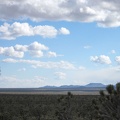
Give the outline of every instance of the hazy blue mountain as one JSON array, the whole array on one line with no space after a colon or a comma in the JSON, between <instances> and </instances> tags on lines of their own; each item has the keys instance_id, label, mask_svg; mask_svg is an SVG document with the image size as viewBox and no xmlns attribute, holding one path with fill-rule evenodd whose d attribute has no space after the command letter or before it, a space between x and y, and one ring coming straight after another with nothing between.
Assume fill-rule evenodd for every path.
<instances>
[{"instance_id":1,"label":"hazy blue mountain","mask_svg":"<svg viewBox=\"0 0 120 120\"><path fill-rule=\"evenodd\" d=\"M105 87L107 86L101 83L90 83L85 86L86 87Z\"/></svg>"},{"instance_id":2,"label":"hazy blue mountain","mask_svg":"<svg viewBox=\"0 0 120 120\"><path fill-rule=\"evenodd\" d=\"M107 86L101 83L90 83L88 84L83 86L77 85L69 85L55 86L47 86L41 87L39 88L48 89L73 89L86 88L105 88Z\"/></svg>"}]
</instances>

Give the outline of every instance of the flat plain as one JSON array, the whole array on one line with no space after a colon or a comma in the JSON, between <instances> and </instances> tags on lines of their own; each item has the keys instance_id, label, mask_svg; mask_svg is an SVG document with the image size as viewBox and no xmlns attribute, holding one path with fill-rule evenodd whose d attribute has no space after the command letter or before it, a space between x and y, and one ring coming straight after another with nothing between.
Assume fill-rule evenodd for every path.
<instances>
[{"instance_id":1,"label":"flat plain","mask_svg":"<svg viewBox=\"0 0 120 120\"><path fill-rule=\"evenodd\" d=\"M0 88L0 94L31 94L32 95L36 94L40 95L38 94L43 95L67 95L68 92L70 92L74 95L99 95L99 89L90 89L92 88L84 90L79 89L81 90L75 89L57 89L59 90L51 89L46 89L32 88Z\"/></svg>"}]
</instances>

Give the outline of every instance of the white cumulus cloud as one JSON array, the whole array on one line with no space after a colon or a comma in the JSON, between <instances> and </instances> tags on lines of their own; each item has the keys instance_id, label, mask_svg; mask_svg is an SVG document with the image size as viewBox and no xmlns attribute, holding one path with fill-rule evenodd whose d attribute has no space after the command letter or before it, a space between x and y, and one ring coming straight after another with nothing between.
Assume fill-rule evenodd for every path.
<instances>
[{"instance_id":1,"label":"white cumulus cloud","mask_svg":"<svg viewBox=\"0 0 120 120\"><path fill-rule=\"evenodd\" d=\"M12 47L0 47L0 55L3 55L11 57L23 58L24 56L24 52L18 51L15 50L14 47L10 46Z\"/></svg>"},{"instance_id":2,"label":"white cumulus cloud","mask_svg":"<svg viewBox=\"0 0 120 120\"><path fill-rule=\"evenodd\" d=\"M90 59L92 62L104 64L111 64L111 61L109 57L104 55L99 55L101 56L91 56Z\"/></svg>"},{"instance_id":3,"label":"white cumulus cloud","mask_svg":"<svg viewBox=\"0 0 120 120\"><path fill-rule=\"evenodd\" d=\"M28 24L29 23L23 23L15 22L12 24L4 23L4 24L0 26L0 37L1 39L12 40L16 39L17 37L24 36L33 36L38 35L43 37L44 38L49 37L47 38L52 38L57 36L59 32L60 31L55 28L56 27L46 25L42 26L41 25L37 26L34 26L34 27ZM70 33L68 29L64 28L59 29L61 30L61 34L68 34Z\"/></svg>"},{"instance_id":4,"label":"white cumulus cloud","mask_svg":"<svg viewBox=\"0 0 120 120\"><path fill-rule=\"evenodd\" d=\"M99 26L106 27L116 27L120 26L120 1L118 0L73 0L43 0L45 1L37 0L21 0L23 1L15 0L11 0L13 1L7 0L5 0L0 2L0 18L1 20L22 19L30 19L34 21L53 20L55 21L60 20L70 21L89 22L96 22ZM18 29L14 31L16 32L21 31L21 32L20 36L25 34L29 36L30 35L35 34L29 27L26 23L24 26L26 26L26 30L25 28L22 33L22 29L19 29L19 25L18 26L17 25ZM47 34L47 37L52 37L49 35L55 36L56 32L56 30L52 29L52 31L50 27L50 35L49 33L44 34L45 31L44 30L40 31L41 36L46 37L46 34ZM11 37L9 32L10 31L6 32L6 38L7 40L8 36L12 38L10 39L14 39L14 37ZM36 30L36 34L38 33L39 30ZM4 30L6 29L5 27Z\"/></svg>"},{"instance_id":5,"label":"white cumulus cloud","mask_svg":"<svg viewBox=\"0 0 120 120\"><path fill-rule=\"evenodd\" d=\"M44 55L43 52L44 51L46 51L50 49L46 46L42 44L37 42L37 41L34 42L28 45L20 45L18 44L14 46L8 47L0 47L0 55L2 55L10 57L23 58L25 53L25 52L29 52L31 56L36 57L42 57Z\"/></svg>"},{"instance_id":6,"label":"white cumulus cloud","mask_svg":"<svg viewBox=\"0 0 120 120\"><path fill-rule=\"evenodd\" d=\"M67 29L63 27L58 31L60 31L60 35L61 34L67 35L70 34L70 31Z\"/></svg>"},{"instance_id":7,"label":"white cumulus cloud","mask_svg":"<svg viewBox=\"0 0 120 120\"><path fill-rule=\"evenodd\" d=\"M115 60L119 65L120 63L120 56L116 56Z\"/></svg>"},{"instance_id":8,"label":"white cumulus cloud","mask_svg":"<svg viewBox=\"0 0 120 120\"><path fill-rule=\"evenodd\" d=\"M42 44L37 42L38 41L36 41L32 43L28 46L28 50L48 50L49 48Z\"/></svg>"},{"instance_id":9,"label":"white cumulus cloud","mask_svg":"<svg viewBox=\"0 0 120 120\"><path fill-rule=\"evenodd\" d=\"M25 52L29 49L27 47L29 46L26 45L22 45L16 44L14 47L15 50L17 51L21 51Z\"/></svg>"},{"instance_id":10,"label":"white cumulus cloud","mask_svg":"<svg viewBox=\"0 0 120 120\"><path fill-rule=\"evenodd\" d=\"M51 57L55 57L62 56L64 55L58 55L56 52L50 51L49 52L49 48L43 44L40 43L36 41L34 41L34 42L28 45L24 45L16 44L15 46L5 47L0 47L0 55L3 55L9 57L10 57L22 58L26 55L24 54L28 52L30 56L31 55L33 57L41 57L45 56L50 58ZM47 51L47 53L46 55L44 51Z\"/></svg>"},{"instance_id":11,"label":"white cumulus cloud","mask_svg":"<svg viewBox=\"0 0 120 120\"><path fill-rule=\"evenodd\" d=\"M43 57L43 52L39 50L40 51L30 51L30 55L34 57Z\"/></svg>"},{"instance_id":12,"label":"white cumulus cloud","mask_svg":"<svg viewBox=\"0 0 120 120\"><path fill-rule=\"evenodd\" d=\"M48 53L48 57L57 57L57 54L54 52L49 51Z\"/></svg>"}]
</instances>

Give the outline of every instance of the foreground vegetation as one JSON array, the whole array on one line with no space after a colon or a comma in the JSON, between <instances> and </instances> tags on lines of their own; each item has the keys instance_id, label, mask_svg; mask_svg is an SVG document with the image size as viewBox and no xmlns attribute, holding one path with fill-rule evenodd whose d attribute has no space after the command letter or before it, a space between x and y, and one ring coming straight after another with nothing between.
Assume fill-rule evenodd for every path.
<instances>
[{"instance_id":1,"label":"foreground vegetation","mask_svg":"<svg viewBox=\"0 0 120 120\"><path fill-rule=\"evenodd\" d=\"M104 91L100 91L100 96L87 96L73 95L69 92L68 91L68 95L23 95L14 94L16 95L8 94L0 94L0 120L120 120L120 83L116 84L116 88L112 85L107 86L106 90L109 92L105 95Z\"/></svg>"},{"instance_id":2,"label":"foreground vegetation","mask_svg":"<svg viewBox=\"0 0 120 120\"><path fill-rule=\"evenodd\" d=\"M59 119L60 120L60 113L65 115L63 115L63 117L67 114L69 115L67 116L72 116L73 120L81 120L90 116L91 112L91 101L95 98L97 98L97 96L72 96L72 98L68 99L66 95L62 96L58 95L16 95L10 95L1 94L0 97L0 120L55 120ZM68 109L70 109L69 111L68 113ZM69 103L66 102L70 101L69 102ZM63 120L62 118L61 120Z\"/></svg>"}]
</instances>

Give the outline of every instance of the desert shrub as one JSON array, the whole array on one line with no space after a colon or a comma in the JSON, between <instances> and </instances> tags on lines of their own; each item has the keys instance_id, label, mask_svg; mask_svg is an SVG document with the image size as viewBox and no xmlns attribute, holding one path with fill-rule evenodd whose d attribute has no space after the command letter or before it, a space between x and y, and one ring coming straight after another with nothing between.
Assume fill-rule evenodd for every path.
<instances>
[{"instance_id":1,"label":"desert shrub","mask_svg":"<svg viewBox=\"0 0 120 120\"><path fill-rule=\"evenodd\" d=\"M117 83L116 86L110 85L107 86L106 89L107 92L106 95L104 91L100 91L100 95L99 100L94 100L93 103L95 109L97 114L96 115L97 119L102 120L120 120L120 83Z\"/></svg>"}]
</instances>

